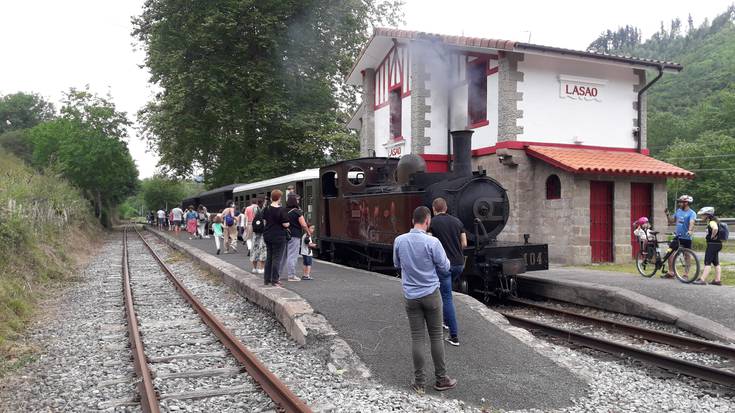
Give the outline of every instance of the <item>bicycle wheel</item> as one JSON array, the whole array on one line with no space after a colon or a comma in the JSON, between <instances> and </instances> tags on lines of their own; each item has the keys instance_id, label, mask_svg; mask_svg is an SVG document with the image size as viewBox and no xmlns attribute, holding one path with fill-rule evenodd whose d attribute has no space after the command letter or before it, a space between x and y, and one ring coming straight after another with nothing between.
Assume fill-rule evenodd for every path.
<instances>
[{"instance_id":1,"label":"bicycle wheel","mask_svg":"<svg viewBox=\"0 0 735 413\"><path fill-rule=\"evenodd\" d=\"M673 270L678 280L684 283L691 283L699 277L700 269L698 258L692 250L687 248L679 248L679 249L674 256Z\"/></svg>"},{"instance_id":2,"label":"bicycle wheel","mask_svg":"<svg viewBox=\"0 0 735 413\"><path fill-rule=\"evenodd\" d=\"M644 251L639 251L636 258L636 267L639 273L643 276L649 278L653 276L656 273L657 269L655 261L655 256L652 257L647 254L644 255Z\"/></svg>"}]
</instances>

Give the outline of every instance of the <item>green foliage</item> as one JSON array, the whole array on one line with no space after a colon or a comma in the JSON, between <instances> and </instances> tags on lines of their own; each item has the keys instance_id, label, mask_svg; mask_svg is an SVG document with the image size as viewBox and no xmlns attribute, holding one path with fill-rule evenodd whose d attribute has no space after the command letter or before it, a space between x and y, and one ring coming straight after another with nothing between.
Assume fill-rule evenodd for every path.
<instances>
[{"instance_id":1,"label":"green foliage","mask_svg":"<svg viewBox=\"0 0 735 413\"><path fill-rule=\"evenodd\" d=\"M33 149L32 143L27 129L11 130L1 134L0 135L0 147L22 159L29 164L32 161Z\"/></svg>"},{"instance_id":2,"label":"green foliage","mask_svg":"<svg viewBox=\"0 0 735 413\"><path fill-rule=\"evenodd\" d=\"M182 7L180 2L172 0L152 0L145 3L143 13L134 20L134 34L147 52L146 63L152 75L151 80L163 90L139 114L149 145L157 149L163 166L178 176L190 175L197 167L202 169L207 186L214 186L269 177L323 164L330 159L339 159L356 156L357 136L344 127L355 107L355 94L344 82L344 77L368 37L371 24L394 24L400 17L400 0L296 0L274 1L221 0L197 3L196 7Z\"/></svg>"},{"instance_id":3,"label":"green foliage","mask_svg":"<svg viewBox=\"0 0 735 413\"><path fill-rule=\"evenodd\" d=\"M692 142L678 140L662 153L662 159L680 166L696 173L696 180L670 180L668 185L669 189L669 205L674 205L677 196L685 193L693 196L697 206L714 206L717 214L721 216L731 216L735 211L735 193L732 189L735 185L735 175L733 171L731 158L721 154L735 154L735 138L721 133L713 132L705 132L696 140Z\"/></svg>"},{"instance_id":4,"label":"green foliage","mask_svg":"<svg viewBox=\"0 0 735 413\"><path fill-rule=\"evenodd\" d=\"M30 128L44 121L51 120L54 116L54 110L52 105L36 94L30 94L20 92L0 97L0 134L10 131Z\"/></svg>"},{"instance_id":5,"label":"green foliage","mask_svg":"<svg viewBox=\"0 0 735 413\"><path fill-rule=\"evenodd\" d=\"M33 308L33 303L40 289L46 282L59 279L70 270L73 264L69 258L70 248L78 248L80 239L75 237L85 228L90 232L99 226L92 220L89 205L78 189L57 177L41 174L33 170L24 162L0 149L0 269L0 355L4 350L3 342L15 336L27 320ZM0 362L0 372L4 368Z\"/></svg>"},{"instance_id":6,"label":"green foliage","mask_svg":"<svg viewBox=\"0 0 735 413\"><path fill-rule=\"evenodd\" d=\"M110 100L91 94L88 90L80 91L72 89L66 95L60 118L40 124L29 131L33 144L33 163L39 168L50 168L60 174L82 190L95 207L95 214L102 220L105 209L113 208L136 190L137 182L137 169L125 141L130 123L123 112L118 112Z\"/></svg>"},{"instance_id":7,"label":"green foliage","mask_svg":"<svg viewBox=\"0 0 735 413\"><path fill-rule=\"evenodd\" d=\"M171 179L161 176L156 176L143 180L141 186L141 193L144 204L147 211L151 210L156 211L159 209L169 209L175 206L180 205L182 200L191 194L185 184L181 181Z\"/></svg>"}]
</instances>

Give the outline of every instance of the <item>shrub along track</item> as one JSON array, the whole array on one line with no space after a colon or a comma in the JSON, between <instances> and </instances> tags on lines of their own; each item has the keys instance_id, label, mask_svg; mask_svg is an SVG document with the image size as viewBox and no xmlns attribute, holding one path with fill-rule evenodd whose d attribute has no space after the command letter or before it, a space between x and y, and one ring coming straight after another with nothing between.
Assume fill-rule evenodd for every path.
<instances>
[{"instance_id":1,"label":"shrub along track","mask_svg":"<svg viewBox=\"0 0 735 413\"><path fill-rule=\"evenodd\" d=\"M223 383L218 381L215 386L207 388L193 388L183 391L171 391L178 383L166 385L165 380L198 379L210 377L239 376L243 368L279 409L289 412L311 412L309 408L271 372L216 318L183 285L158 255L136 230L138 238L148 251L147 255L155 259L159 267L156 275L151 271L138 277L129 269L128 230L123 234L123 286L130 343L132 347L136 373L139 377L138 388L143 412L160 412L159 399L191 400L230 395L252 395L254 387L242 378ZM187 371L187 366L177 366L175 372L154 376L148 365L151 361L167 362L172 360L199 359L216 359L225 355L218 351L188 354L166 354L157 357L147 356L144 350L146 346L161 350L167 343L184 343L188 341L198 346L213 347L211 341L206 338L210 331L241 367L235 368L210 368L222 364L214 362L212 367L198 363ZM164 291L174 287L207 327L207 331L189 322L182 323L191 312L184 308L183 300L175 300ZM205 334L203 338L189 339L190 334ZM153 325L164 328L154 333ZM142 336L138 323L145 328ZM136 307L143 309L136 315ZM256 396L254 402L263 403Z\"/></svg>"}]
</instances>

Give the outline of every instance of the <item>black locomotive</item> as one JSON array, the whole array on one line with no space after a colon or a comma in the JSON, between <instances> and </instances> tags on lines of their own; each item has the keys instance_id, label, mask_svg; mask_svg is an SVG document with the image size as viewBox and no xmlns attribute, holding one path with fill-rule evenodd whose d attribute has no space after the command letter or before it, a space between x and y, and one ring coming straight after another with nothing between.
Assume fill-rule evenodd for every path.
<instances>
[{"instance_id":1,"label":"black locomotive","mask_svg":"<svg viewBox=\"0 0 735 413\"><path fill-rule=\"evenodd\" d=\"M548 245L529 243L529 236L524 234L524 242L503 242L495 240L506 225L509 215L509 204L506 190L483 171L473 171L471 165L471 131L454 131L452 135L454 159L452 172L428 173L423 159L416 155L406 155L399 160L390 158L363 158L341 162L320 169L319 234L321 253L327 259L380 271L394 271L392 263L392 244L395 237L410 230L412 212L419 205L430 206L434 198L441 197L447 201L449 213L461 219L467 233L469 245L465 250L466 260L465 271L455 289L488 300L493 297L502 298L516 292L515 276L528 270L548 270Z\"/></svg>"}]
</instances>

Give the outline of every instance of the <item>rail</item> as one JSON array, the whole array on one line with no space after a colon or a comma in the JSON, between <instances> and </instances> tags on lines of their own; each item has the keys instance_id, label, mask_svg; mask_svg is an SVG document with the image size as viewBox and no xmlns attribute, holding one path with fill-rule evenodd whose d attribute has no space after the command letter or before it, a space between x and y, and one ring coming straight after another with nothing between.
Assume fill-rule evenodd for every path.
<instances>
[{"instance_id":1,"label":"rail","mask_svg":"<svg viewBox=\"0 0 735 413\"><path fill-rule=\"evenodd\" d=\"M141 336L138 328L137 319L133 303L132 291L130 283L130 277L128 259L127 232L127 227L123 234L123 253L122 262L124 303L128 329L128 335L133 356L134 367L137 375L140 379L137 384L138 392L140 396L141 408L144 413L160 413L158 397L153 385L153 381L151 373L148 367Z\"/></svg>"},{"instance_id":2,"label":"rail","mask_svg":"<svg viewBox=\"0 0 735 413\"><path fill-rule=\"evenodd\" d=\"M553 313L602 326L611 329L634 335L648 340L679 347L683 347L697 351L707 351L722 356L735 359L735 347L725 345L714 342L688 337L650 329L622 322L591 316L568 310L561 309L538 303L529 300L510 297L508 301L547 312Z\"/></svg>"},{"instance_id":3,"label":"rail","mask_svg":"<svg viewBox=\"0 0 735 413\"><path fill-rule=\"evenodd\" d=\"M251 352L212 314L208 311L194 295L176 278L171 270L149 244L136 228L135 230L138 236L178 291L185 298L200 317L212 330L222 343L277 405L286 412L305 413L310 413L311 409L297 396Z\"/></svg>"},{"instance_id":4,"label":"rail","mask_svg":"<svg viewBox=\"0 0 735 413\"><path fill-rule=\"evenodd\" d=\"M596 337L511 314L507 312L500 311L508 320L511 324L522 328L539 330L547 334L567 340L579 345L608 353L620 357L624 355L643 362L649 363L664 369L677 372L727 386L735 389L735 373L694 363L658 353L640 349L632 346Z\"/></svg>"}]
</instances>

